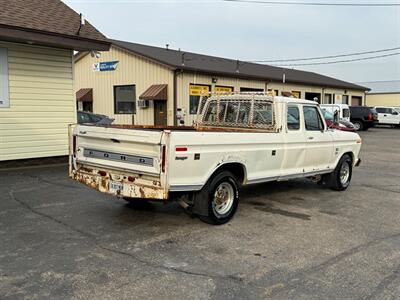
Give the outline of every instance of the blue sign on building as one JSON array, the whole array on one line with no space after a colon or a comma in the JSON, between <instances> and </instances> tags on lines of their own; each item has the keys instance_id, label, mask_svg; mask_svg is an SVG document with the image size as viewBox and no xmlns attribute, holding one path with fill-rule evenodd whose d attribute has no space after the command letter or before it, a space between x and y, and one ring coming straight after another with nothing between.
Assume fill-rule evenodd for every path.
<instances>
[{"instance_id":1,"label":"blue sign on building","mask_svg":"<svg viewBox=\"0 0 400 300\"><path fill-rule=\"evenodd\" d=\"M93 71L101 71L99 72L108 71L112 71L116 70L117 66L119 62L120 61L111 61L109 62L103 62L95 63L93 66Z\"/></svg>"}]
</instances>

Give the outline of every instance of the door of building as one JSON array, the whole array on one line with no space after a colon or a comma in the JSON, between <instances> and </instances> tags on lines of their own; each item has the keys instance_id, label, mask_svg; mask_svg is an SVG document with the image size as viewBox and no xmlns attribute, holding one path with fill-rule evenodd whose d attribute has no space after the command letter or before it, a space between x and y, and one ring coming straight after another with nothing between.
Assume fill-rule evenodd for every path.
<instances>
[{"instance_id":1,"label":"door of building","mask_svg":"<svg viewBox=\"0 0 400 300\"><path fill-rule=\"evenodd\" d=\"M154 125L159 126L167 126L167 103L166 101L162 101L154 100Z\"/></svg>"},{"instance_id":2,"label":"door of building","mask_svg":"<svg viewBox=\"0 0 400 300\"><path fill-rule=\"evenodd\" d=\"M352 96L351 102L352 101L351 105L354 106L361 106L362 104L362 97L360 96Z\"/></svg>"}]
</instances>

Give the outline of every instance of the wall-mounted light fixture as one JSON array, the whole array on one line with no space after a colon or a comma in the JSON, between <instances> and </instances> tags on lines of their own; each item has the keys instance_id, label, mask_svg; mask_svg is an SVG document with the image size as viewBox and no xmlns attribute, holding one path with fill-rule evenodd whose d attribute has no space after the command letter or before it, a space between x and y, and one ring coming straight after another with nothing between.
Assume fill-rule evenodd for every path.
<instances>
[{"instance_id":1,"label":"wall-mounted light fixture","mask_svg":"<svg viewBox=\"0 0 400 300\"><path fill-rule=\"evenodd\" d=\"M212 78L212 83L215 83L213 84L217 83L218 79L219 78L213 77Z\"/></svg>"}]
</instances>

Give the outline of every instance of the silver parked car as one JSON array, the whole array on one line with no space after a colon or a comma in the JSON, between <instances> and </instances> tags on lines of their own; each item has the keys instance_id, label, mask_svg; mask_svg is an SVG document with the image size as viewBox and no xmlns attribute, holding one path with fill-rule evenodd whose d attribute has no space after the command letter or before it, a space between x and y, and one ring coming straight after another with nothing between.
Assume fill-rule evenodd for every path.
<instances>
[{"instance_id":1,"label":"silver parked car","mask_svg":"<svg viewBox=\"0 0 400 300\"><path fill-rule=\"evenodd\" d=\"M77 118L78 124L88 124L104 125L108 125L113 123L114 119L108 117L104 115L96 114L95 114L88 112L78 111L77 114Z\"/></svg>"}]
</instances>

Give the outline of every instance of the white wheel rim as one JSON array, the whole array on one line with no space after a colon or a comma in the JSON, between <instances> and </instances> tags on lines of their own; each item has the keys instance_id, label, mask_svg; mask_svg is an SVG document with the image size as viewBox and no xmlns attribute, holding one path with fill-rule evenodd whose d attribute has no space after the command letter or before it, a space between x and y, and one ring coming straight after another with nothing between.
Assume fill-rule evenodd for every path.
<instances>
[{"instance_id":1,"label":"white wheel rim","mask_svg":"<svg viewBox=\"0 0 400 300\"><path fill-rule=\"evenodd\" d=\"M356 130L359 130L360 128L360 124L356 122L356 123L353 124Z\"/></svg>"},{"instance_id":2,"label":"white wheel rim","mask_svg":"<svg viewBox=\"0 0 400 300\"><path fill-rule=\"evenodd\" d=\"M340 180L343 185L344 185L348 182L350 175L350 169L349 164L348 162L344 162L341 166L340 171Z\"/></svg>"},{"instance_id":3,"label":"white wheel rim","mask_svg":"<svg viewBox=\"0 0 400 300\"><path fill-rule=\"evenodd\" d=\"M233 204L234 200L234 190L231 184L227 183L228 182L223 182L216 188L213 199L213 208L215 212L219 215L223 215L229 212Z\"/></svg>"}]
</instances>

